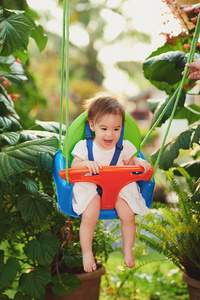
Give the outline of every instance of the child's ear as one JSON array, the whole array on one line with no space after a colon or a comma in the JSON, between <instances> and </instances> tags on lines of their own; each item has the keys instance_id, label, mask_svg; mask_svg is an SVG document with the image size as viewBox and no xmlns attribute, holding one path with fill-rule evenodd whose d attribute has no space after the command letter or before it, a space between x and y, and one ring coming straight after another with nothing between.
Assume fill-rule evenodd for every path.
<instances>
[{"instance_id":1,"label":"child's ear","mask_svg":"<svg viewBox=\"0 0 200 300\"><path fill-rule=\"evenodd\" d=\"M92 120L88 120L89 126L92 131L94 131L94 125Z\"/></svg>"}]
</instances>

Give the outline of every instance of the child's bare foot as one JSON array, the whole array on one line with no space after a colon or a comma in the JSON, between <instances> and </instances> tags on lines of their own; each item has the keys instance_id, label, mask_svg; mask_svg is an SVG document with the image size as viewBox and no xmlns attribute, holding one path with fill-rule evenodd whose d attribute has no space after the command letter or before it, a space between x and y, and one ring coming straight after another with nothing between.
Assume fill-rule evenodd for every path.
<instances>
[{"instance_id":1,"label":"child's bare foot","mask_svg":"<svg viewBox=\"0 0 200 300\"><path fill-rule=\"evenodd\" d=\"M122 249L121 250L124 256L124 261L127 267L132 268L135 266L135 262L133 254L132 249L122 247Z\"/></svg>"},{"instance_id":2,"label":"child's bare foot","mask_svg":"<svg viewBox=\"0 0 200 300\"><path fill-rule=\"evenodd\" d=\"M83 254L83 263L84 271L87 272L91 272L97 269L96 262L95 264L93 253L91 252L86 252L84 253Z\"/></svg>"}]
</instances>

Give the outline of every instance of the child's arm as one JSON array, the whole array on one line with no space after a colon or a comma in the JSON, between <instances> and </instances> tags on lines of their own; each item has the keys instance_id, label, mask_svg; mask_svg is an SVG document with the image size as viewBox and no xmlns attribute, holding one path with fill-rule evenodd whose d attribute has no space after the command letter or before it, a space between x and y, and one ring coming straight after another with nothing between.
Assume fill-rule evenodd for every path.
<instances>
[{"instance_id":1,"label":"child's arm","mask_svg":"<svg viewBox=\"0 0 200 300\"><path fill-rule=\"evenodd\" d=\"M144 173L145 173L150 169L151 165L145 160L135 156L134 156L129 159L124 161L124 164L127 165L139 165L143 167L144 169Z\"/></svg>"},{"instance_id":2,"label":"child's arm","mask_svg":"<svg viewBox=\"0 0 200 300\"><path fill-rule=\"evenodd\" d=\"M77 156L75 156L72 162L71 167L72 168L87 167L90 172L91 173L95 174L99 173L99 169L102 169L102 165L99 163L95 161L84 160Z\"/></svg>"}]
</instances>

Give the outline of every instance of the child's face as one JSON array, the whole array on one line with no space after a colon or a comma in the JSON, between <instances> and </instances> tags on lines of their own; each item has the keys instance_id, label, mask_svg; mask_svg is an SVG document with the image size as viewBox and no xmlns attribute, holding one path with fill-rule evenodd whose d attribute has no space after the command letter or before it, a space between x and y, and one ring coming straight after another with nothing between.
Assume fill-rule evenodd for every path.
<instances>
[{"instance_id":1,"label":"child's face","mask_svg":"<svg viewBox=\"0 0 200 300\"><path fill-rule=\"evenodd\" d=\"M97 122L93 122L91 119L89 122L91 130L95 132L95 136L94 141L99 148L103 150L110 150L114 148L116 143L119 139L122 127L122 116L118 114L117 115L111 114L106 114Z\"/></svg>"}]
</instances>

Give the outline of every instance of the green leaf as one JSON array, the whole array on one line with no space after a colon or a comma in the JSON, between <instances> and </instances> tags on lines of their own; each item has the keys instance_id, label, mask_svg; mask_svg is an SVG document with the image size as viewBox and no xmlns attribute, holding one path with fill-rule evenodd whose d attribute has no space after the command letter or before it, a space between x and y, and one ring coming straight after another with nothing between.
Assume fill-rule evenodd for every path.
<instances>
[{"instance_id":1,"label":"green leaf","mask_svg":"<svg viewBox=\"0 0 200 300\"><path fill-rule=\"evenodd\" d=\"M59 133L59 124L60 123L51 121L49 122L36 120L36 125L33 126L32 129L37 130L42 130L49 131L57 133ZM64 125L62 125L62 133L64 134L66 130L66 126Z\"/></svg>"},{"instance_id":2,"label":"green leaf","mask_svg":"<svg viewBox=\"0 0 200 300\"><path fill-rule=\"evenodd\" d=\"M3 86L1 84L0 87L0 104L1 116L7 116L8 114L13 116L14 118L19 119L19 117L16 112L14 108L14 106L13 102L7 93L7 92Z\"/></svg>"},{"instance_id":3,"label":"green leaf","mask_svg":"<svg viewBox=\"0 0 200 300\"><path fill-rule=\"evenodd\" d=\"M44 233L39 235L39 240L34 239L29 242L25 247L25 252L28 257L32 260L36 260L43 266L47 266L51 263L54 258L55 255L59 253L59 248L60 244L58 239L50 233Z\"/></svg>"},{"instance_id":4,"label":"green leaf","mask_svg":"<svg viewBox=\"0 0 200 300\"><path fill-rule=\"evenodd\" d=\"M193 145L193 143L195 143L199 145L200 143L200 123L199 125L195 125L195 124L191 127L195 130L194 135L191 142L191 148Z\"/></svg>"},{"instance_id":5,"label":"green leaf","mask_svg":"<svg viewBox=\"0 0 200 300\"><path fill-rule=\"evenodd\" d=\"M46 267L40 266L36 266L33 271L29 273L23 273L20 278L19 283L20 288L22 291L30 296L35 299L43 299L45 295L45 285L49 282L51 281L51 277L50 270Z\"/></svg>"},{"instance_id":6,"label":"green leaf","mask_svg":"<svg viewBox=\"0 0 200 300\"><path fill-rule=\"evenodd\" d=\"M37 24L35 25L35 29L31 31L31 36L35 41L41 53L41 51L43 51L47 43L48 37L47 39L47 35L44 34L44 30L42 26Z\"/></svg>"},{"instance_id":7,"label":"green leaf","mask_svg":"<svg viewBox=\"0 0 200 300\"><path fill-rule=\"evenodd\" d=\"M59 139L59 135L51 132L45 131L28 130L24 130L20 132L20 140L21 142L34 140L42 138L49 138L54 136L55 137L58 139ZM64 137L63 138L64 140Z\"/></svg>"},{"instance_id":8,"label":"green leaf","mask_svg":"<svg viewBox=\"0 0 200 300\"><path fill-rule=\"evenodd\" d=\"M21 125L20 124L14 117L10 116L0 116L0 129L1 127L5 128L10 131L19 131L21 129Z\"/></svg>"},{"instance_id":9,"label":"green leaf","mask_svg":"<svg viewBox=\"0 0 200 300\"><path fill-rule=\"evenodd\" d=\"M1 171L0 176L0 180L5 181L11 176L36 167L38 162L39 156L42 153L49 153L52 157L52 164L53 162L53 158L54 154L58 148L58 141L56 137L52 137L48 139L41 139L22 143L16 146L12 147L3 148L0 154L0 167Z\"/></svg>"},{"instance_id":10,"label":"green leaf","mask_svg":"<svg viewBox=\"0 0 200 300\"><path fill-rule=\"evenodd\" d=\"M48 153L41 153L39 156L38 161L37 159L37 164L40 170L52 170L53 160L52 155Z\"/></svg>"},{"instance_id":11,"label":"green leaf","mask_svg":"<svg viewBox=\"0 0 200 300\"><path fill-rule=\"evenodd\" d=\"M192 145L192 139L191 141L192 136L195 131L195 128L192 128L192 127L187 130L183 132L177 137L174 138L165 145L162 153L159 165L160 168L164 170L168 170L173 164L174 160L178 157L180 149L185 149L183 150L189 149ZM155 163L157 157L160 149L158 151L152 154L151 158L153 163Z\"/></svg>"},{"instance_id":12,"label":"green leaf","mask_svg":"<svg viewBox=\"0 0 200 300\"><path fill-rule=\"evenodd\" d=\"M4 133L0 134L0 145L3 146L8 144L10 145L14 145L19 141L20 135L18 133L12 132L8 132L10 133Z\"/></svg>"},{"instance_id":13,"label":"green leaf","mask_svg":"<svg viewBox=\"0 0 200 300\"><path fill-rule=\"evenodd\" d=\"M174 119L186 119L188 120L188 124L190 125L200 120L200 107L194 104L192 104L185 107L180 107L178 108L176 113L174 117Z\"/></svg>"},{"instance_id":14,"label":"green leaf","mask_svg":"<svg viewBox=\"0 0 200 300\"><path fill-rule=\"evenodd\" d=\"M31 31L34 28L28 18L26 17L24 12L18 12L20 11L15 12L13 11L8 18L0 17L0 42L3 46L1 53L2 56L8 56L18 50L23 49L27 49L28 44ZM9 10L4 9L4 12L9 13Z\"/></svg>"},{"instance_id":15,"label":"green leaf","mask_svg":"<svg viewBox=\"0 0 200 300\"><path fill-rule=\"evenodd\" d=\"M81 253L74 253L74 254L73 256L73 252L72 254L64 255L63 261L64 261L66 265L70 268L77 267L82 267L83 265L82 261L82 257Z\"/></svg>"},{"instance_id":16,"label":"green leaf","mask_svg":"<svg viewBox=\"0 0 200 300\"><path fill-rule=\"evenodd\" d=\"M19 58L22 63L24 64L28 61L29 57L29 56L26 50L19 50L15 52L14 51L13 56Z\"/></svg>"},{"instance_id":17,"label":"green leaf","mask_svg":"<svg viewBox=\"0 0 200 300\"><path fill-rule=\"evenodd\" d=\"M12 257L7 259L6 263L4 265L3 259L4 261L4 251L0 250L0 290L3 290L6 286L14 281L17 275L21 268L19 263L17 259Z\"/></svg>"},{"instance_id":18,"label":"green leaf","mask_svg":"<svg viewBox=\"0 0 200 300\"><path fill-rule=\"evenodd\" d=\"M189 162L181 164L180 163L180 167L184 168L188 173L191 177L199 178L200 170L200 161L198 160ZM175 169L176 170L173 170L175 175L181 176L180 172Z\"/></svg>"},{"instance_id":19,"label":"green leaf","mask_svg":"<svg viewBox=\"0 0 200 300\"><path fill-rule=\"evenodd\" d=\"M144 75L147 79L149 79L151 83L161 90L165 90L167 94L172 94L175 89L181 80L182 78L182 72L188 59L188 54L181 51L167 51L169 52L159 54L159 55L148 58L143 65ZM184 83L187 84L191 81L187 78ZM199 58L200 55L195 54L194 59Z\"/></svg>"},{"instance_id":20,"label":"green leaf","mask_svg":"<svg viewBox=\"0 0 200 300\"><path fill-rule=\"evenodd\" d=\"M159 117L171 98L171 96L169 96L166 100L158 105L154 112L153 118L152 120L151 127L152 127ZM176 97L175 97L172 102L171 102L164 115L157 126L159 127L162 124L170 117L173 110L176 99ZM184 88L181 92L181 94L178 102L177 107L183 107L186 99L186 94Z\"/></svg>"},{"instance_id":21,"label":"green leaf","mask_svg":"<svg viewBox=\"0 0 200 300\"><path fill-rule=\"evenodd\" d=\"M23 177L23 180L20 180L21 183L25 185L27 192L31 194L32 195L36 194L37 193L39 189L39 185L34 181L27 177Z\"/></svg>"},{"instance_id":22,"label":"green leaf","mask_svg":"<svg viewBox=\"0 0 200 300\"><path fill-rule=\"evenodd\" d=\"M185 64L187 61L187 57L188 55L183 52L179 51L169 51L171 52L164 53L147 59L143 65L144 74L147 79L162 82L162 81L166 82L171 85L175 85L174 84L179 82L182 78L181 71L183 71Z\"/></svg>"},{"instance_id":23,"label":"green leaf","mask_svg":"<svg viewBox=\"0 0 200 300\"><path fill-rule=\"evenodd\" d=\"M149 99L148 101L147 99L147 104L149 109L150 109L153 114L154 112L159 104L160 104L161 101L158 99Z\"/></svg>"},{"instance_id":24,"label":"green leaf","mask_svg":"<svg viewBox=\"0 0 200 300\"><path fill-rule=\"evenodd\" d=\"M46 194L36 193L38 194L30 195L31 194L22 195L19 199L17 205L17 209L21 211L22 216L25 221L30 221L34 224L42 225L46 220L46 219L52 211L52 199Z\"/></svg>"},{"instance_id":25,"label":"green leaf","mask_svg":"<svg viewBox=\"0 0 200 300\"><path fill-rule=\"evenodd\" d=\"M25 75L24 70L21 63L15 61L10 65L11 73L10 73L5 74L4 72L3 78L10 82L10 83L15 85L19 84L23 81L27 80L27 77ZM8 60L10 58L9 56Z\"/></svg>"},{"instance_id":26,"label":"green leaf","mask_svg":"<svg viewBox=\"0 0 200 300\"><path fill-rule=\"evenodd\" d=\"M67 295L69 294L81 286L82 284L81 280L79 278L72 274L68 274L60 273L58 277L58 275L53 276L52 283L53 281L54 285L52 289L56 297L62 296L63 295Z\"/></svg>"}]
</instances>

